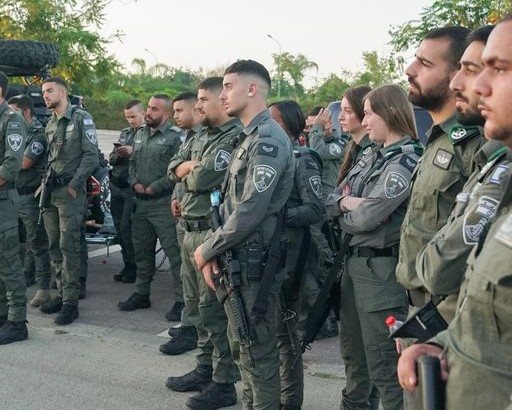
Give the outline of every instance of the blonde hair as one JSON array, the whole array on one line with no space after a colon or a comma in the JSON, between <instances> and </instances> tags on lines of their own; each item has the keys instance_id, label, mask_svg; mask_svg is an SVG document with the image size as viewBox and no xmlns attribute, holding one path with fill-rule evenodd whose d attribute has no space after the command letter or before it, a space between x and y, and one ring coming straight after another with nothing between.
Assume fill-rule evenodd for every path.
<instances>
[{"instance_id":1,"label":"blonde hair","mask_svg":"<svg viewBox=\"0 0 512 410\"><path fill-rule=\"evenodd\" d=\"M373 112L383 118L390 130L400 135L407 135L416 140L418 139L414 114L412 105L409 101L402 87L394 84L388 84L376 88L371 91L365 96L365 100L369 101Z\"/></svg>"}]
</instances>

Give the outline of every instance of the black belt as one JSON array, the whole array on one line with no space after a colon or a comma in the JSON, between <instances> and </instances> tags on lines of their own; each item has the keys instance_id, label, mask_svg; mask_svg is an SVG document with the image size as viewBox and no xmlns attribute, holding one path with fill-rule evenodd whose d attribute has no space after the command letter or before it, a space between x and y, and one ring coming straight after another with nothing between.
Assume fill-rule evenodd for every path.
<instances>
[{"instance_id":1,"label":"black belt","mask_svg":"<svg viewBox=\"0 0 512 410\"><path fill-rule=\"evenodd\" d=\"M73 177L53 177L49 179L49 185L53 187L61 187L66 186L72 181Z\"/></svg>"},{"instance_id":2,"label":"black belt","mask_svg":"<svg viewBox=\"0 0 512 410\"><path fill-rule=\"evenodd\" d=\"M369 258L376 257L398 257L398 247L396 246L385 248L376 248L368 247L350 246L348 252L348 256L361 257L365 257Z\"/></svg>"},{"instance_id":3,"label":"black belt","mask_svg":"<svg viewBox=\"0 0 512 410\"><path fill-rule=\"evenodd\" d=\"M204 219L200 220L187 220L183 219L183 221L184 229L188 232L197 232L209 230L211 227L208 221L209 220Z\"/></svg>"},{"instance_id":4,"label":"black belt","mask_svg":"<svg viewBox=\"0 0 512 410\"><path fill-rule=\"evenodd\" d=\"M118 177L110 176L110 183L116 187L121 189L130 187L130 185L127 180Z\"/></svg>"},{"instance_id":5,"label":"black belt","mask_svg":"<svg viewBox=\"0 0 512 410\"><path fill-rule=\"evenodd\" d=\"M38 188L38 186L33 186L35 187L17 187L17 191L19 195L23 195L32 194L36 192Z\"/></svg>"},{"instance_id":6,"label":"black belt","mask_svg":"<svg viewBox=\"0 0 512 410\"><path fill-rule=\"evenodd\" d=\"M140 193L135 192L135 194L134 194L137 199L144 200L153 200L162 198L170 195L170 192L166 191L156 194L152 194Z\"/></svg>"}]
</instances>

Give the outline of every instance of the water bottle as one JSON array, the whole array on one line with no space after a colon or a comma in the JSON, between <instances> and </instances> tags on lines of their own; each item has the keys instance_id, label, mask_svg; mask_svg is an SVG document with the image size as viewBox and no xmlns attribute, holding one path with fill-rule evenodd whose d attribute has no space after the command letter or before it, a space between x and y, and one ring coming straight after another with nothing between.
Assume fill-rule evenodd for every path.
<instances>
[{"instance_id":1,"label":"water bottle","mask_svg":"<svg viewBox=\"0 0 512 410\"><path fill-rule=\"evenodd\" d=\"M391 334L398 329L403 325L403 322L396 319L394 316L390 315L385 319L385 323L387 326L390 334ZM399 338L394 338L398 355L400 355L403 349L403 344L401 339Z\"/></svg>"}]
</instances>

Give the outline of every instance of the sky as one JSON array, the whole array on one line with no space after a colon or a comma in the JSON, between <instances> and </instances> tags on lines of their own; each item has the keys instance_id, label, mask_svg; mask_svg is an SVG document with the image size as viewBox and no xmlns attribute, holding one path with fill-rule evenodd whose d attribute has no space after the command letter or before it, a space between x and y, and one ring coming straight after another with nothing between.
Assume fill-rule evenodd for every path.
<instances>
[{"instance_id":1,"label":"sky","mask_svg":"<svg viewBox=\"0 0 512 410\"><path fill-rule=\"evenodd\" d=\"M279 53L278 41L283 52L301 53L319 65L318 73L313 69L307 73L306 82L311 83L316 77L320 80L332 73L340 73L344 69L355 71L362 69L362 52L375 50L384 55L390 51L388 28L419 17L420 10L432 2L427 0L331 0L315 1L294 0L180 0L112 0L105 10L105 23L100 32L109 37L119 30L125 34L120 40L114 40L107 48L130 71L133 58L143 58L148 66L161 63L176 67L213 69L220 66L226 66L238 59L252 58L272 69L272 53ZM269 33L277 42L269 38Z\"/></svg>"}]
</instances>

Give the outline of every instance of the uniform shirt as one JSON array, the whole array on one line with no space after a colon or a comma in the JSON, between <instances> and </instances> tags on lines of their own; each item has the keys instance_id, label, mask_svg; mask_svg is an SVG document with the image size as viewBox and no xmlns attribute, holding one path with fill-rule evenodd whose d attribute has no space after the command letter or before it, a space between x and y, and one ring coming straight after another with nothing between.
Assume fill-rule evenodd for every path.
<instances>
[{"instance_id":1,"label":"uniform shirt","mask_svg":"<svg viewBox=\"0 0 512 410\"><path fill-rule=\"evenodd\" d=\"M129 171L129 157L121 157L117 155L116 150L116 146L112 151L109 156L109 162L112 167L112 172L111 174L112 178L123 182L128 185ZM121 130L118 142L123 145L134 147L134 137L138 129L139 128L135 128L128 127Z\"/></svg>"},{"instance_id":2,"label":"uniform shirt","mask_svg":"<svg viewBox=\"0 0 512 410\"><path fill-rule=\"evenodd\" d=\"M172 129L179 130L181 143L180 149L191 143L197 133L202 129L202 125L198 124L191 129L183 130L175 125ZM180 203L186 190L181 182L175 182L175 184L172 195L172 200L177 199ZM168 170L168 176L170 179L169 172L169 167Z\"/></svg>"},{"instance_id":3,"label":"uniform shirt","mask_svg":"<svg viewBox=\"0 0 512 410\"><path fill-rule=\"evenodd\" d=\"M167 178L167 167L171 159L177 152L181 144L180 135L167 121L152 133L150 127L145 125L138 130L134 138L134 149L130 158L129 171L129 182L131 187L137 183L141 183L145 188L149 187L153 190L153 194L161 194L167 191L170 195L174 184Z\"/></svg>"},{"instance_id":4,"label":"uniform shirt","mask_svg":"<svg viewBox=\"0 0 512 410\"><path fill-rule=\"evenodd\" d=\"M295 143L293 149L295 160L295 165L294 180L291 192L286 204L285 226L295 228L307 226L320 221L323 213L321 169L320 159L317 154L308 148L302 147Z\"/></svg>"},{"instance_id":5,"label":"uniform shirt","mask_svg":"<svg viewBox=\"0 0 512 410\"><path fill-rule=\"evenodd\" d=\"M398 281L406 288L412 290L421 288L423 285L416 273L416 256L446 222L449 216L457 195L475 168L473 158L481 146L484 140L478 128L465 128L458 124L455 112L452 117L430 129L428 142L420 162L415 171L411 195L409 204L402 228L401 235L399 257L396 273Z\"/></svg>"},{"instance_id":6,"label":"uniform shirt","mask_svg":"<svg viewBox=\"0 0 512 410\"><path fill-rule=\"evenodd\" d=\"M68 103L66 111L63 116L59 117L54 113L52 117L46 126L45 132L49 143L48 164L58 177L71 178L69 186L75 190L79 190L84 188L87 179L99 164L99 158L97 138L94 122L90 114L83 110L79 109L75 109Z\"/></svg>"},{"instance_id":7,"label":"uniform shirt","mask_svg":"<svg viewBox=\"0 0 512 410\"><path fill-rule=\"evenodd\" d=\"M461 192L457 195L457 199L447 224L442 227L419 254L416 261L416 268L419 277L429 292L435 295L454 295L450 298L455 302L467 266L466 262L469 254L496 216L496 209L504 194L503 187L506 185L504 181L512 177L512 151L506 149L499 141L489 141L480 149L475 158L478 169L470 177ZM444 316L453 319L455 306L451 303L443 307L444 302L438 307Z\"/></svg>"},{"instance_id":8,"label":"uniform shirt","mask_svg":"<svg viewBox=\"0 0 512 410\"><path fill-rule=\"evenodd\" d=\"M33 161L33 164L31 168L20 171L19 177L16 185L20 188L25 187L33 188L40 185L42 177L46 170L47 158L48 142L45 134L43 125L34 117L31 124L27 128L27 141L24 156Z\"/></svg>"},{"instance_id":9,"label":"uniform shirt","mask_svg":"<svg viewBox=\"0 0 512 410\"><path fill-rule=\"evenodd\" d=\"M223 225L218 229L209 235L202 247L203 259L209 260L228 250L249 242L269 244L275 230L278 214L288 198L292 187L294 174L294 160L291 143L288 137L278 124L272 119L268 110L264 110L254 118L246 128L239 134L239 142L232 155L224 183L224 200L220 209Z\"/></svg>"},{"instance_id":10,"label":"uniform shirt","mask_svg":"<svg viewBox=\"0 0 512 410\"><path fill-rule=\"evenodd\" d=\"M351 245L378 248L386 248L398 244L400 228L404 217L408 199L410 194L410 182L414 168L419 160L422 152L422 147L406 136L405 138L362 157L358 163L351 169L341 187L342 192L347 184L350 188L351 196L365 199L355 210L343 213L341 219L341 228L343 232L352 234Z\"/></svg>"},{"instance_id":11,"label":"uniform shirt","mask_svg":"<svg viewBox=\"0 0 512 410\"><path fill-rule=\"evenodd\" d=\"M340 166L343 158L348 140L345 136L332 135L328 137L324 137L323 130L318 124L314 124L309 135L309 147L317 152L322 160L323 167L322 170L322 179L323 197L325 200L330 192L335 188Z\"/></svg>"},{"instance_id":12,"label":"uniform shirt","mask_svg":"<svg viewBox=\"0 0 512 410\"><path fill-rule=\"evenodd\" d=\"M168 169L168 177L175 182L181 181L184 191L181 201L181 216L185 219L192 219L207 218L210 207L210 194L213 189L220 186L223 180L229 163L235 140L242 128L241 122L237 119L233 119L217 127L204 127L196 134L190 142L185 144L171 160ZM175 175L175 170L180 164L190 160L199 161L199 165L195 168L181 180Z\"/></svg>"},{"instance_id":13,"label":"uniform shirt","mask_svg":"<svg viewBox=\"0 0 512 410\"><path fill-rule=\"evenodd\" d=\"M0 106L0 178L5 179L7 183L16 181L21 167L23 154L25 146L26 134L26 126L23 117L14 111L10 110L7 103L3 102Z\"/></svg>"}]
</instances>

